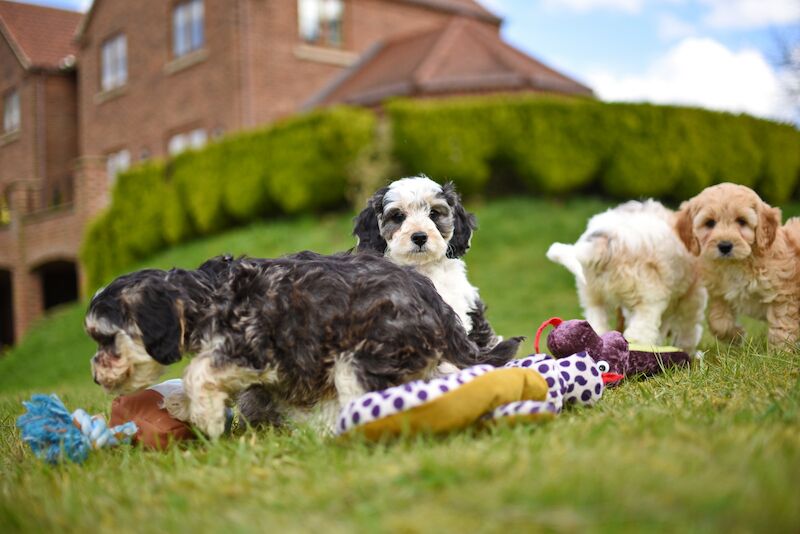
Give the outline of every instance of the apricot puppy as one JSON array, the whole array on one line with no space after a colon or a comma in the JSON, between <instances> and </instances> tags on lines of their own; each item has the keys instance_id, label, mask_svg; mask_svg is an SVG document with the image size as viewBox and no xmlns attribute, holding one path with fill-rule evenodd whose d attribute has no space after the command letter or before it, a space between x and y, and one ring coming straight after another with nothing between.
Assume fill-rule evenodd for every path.
<instances>
[{"instance_id":1,"label":"apricot puppy","mask_svg":"<svg viewBox=\"0 0 800 534\"><path fill-rule=\"evenodd\" d=\"M771 344L786 345L797 342L800 337L800 218L793 218L781 227L782 214L779 208L769 206L750 188L730 183L723 183L706 189L690 200L682 204L677 221L678 232L688 249L700 259L701 276L709 294L708 323L713 334L722 340L735 340L744 334L736 319L741 314L767 321L769 326L768 340Z\"/></svg>"}]
</instances>

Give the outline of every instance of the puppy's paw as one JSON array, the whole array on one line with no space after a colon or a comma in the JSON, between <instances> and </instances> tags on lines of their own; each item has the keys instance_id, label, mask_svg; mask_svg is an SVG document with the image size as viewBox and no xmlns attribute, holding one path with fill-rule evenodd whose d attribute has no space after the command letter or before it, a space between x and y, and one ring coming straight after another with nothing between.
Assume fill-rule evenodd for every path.
<instances>
[{"instance_id":1,"label":"puppy's paw","mask_svg":"<svg viewBox=\"0 0 800 534\"><path fill-rule=\"evenodd\" d=\"M734 345L741 345L745 341L746 337L746 333L744 329L738 326L726 333L720 338Z\"/></svg>"},{"instance_id":2,"label":"puppy's paw","mask_svg":"<svg viewBox=\"0 0 800 534\"><path fill-rule=\"evenodd\" d=\"M221 436L225 431L225 417L224 412L219 416L216 415L208 416L204 414L192 413L190 416L190 423L213 440L215 440Z\"/></svg>"},{"instance_id":3,"label":"puppy's paw","mask_svg":"<svg viewBox=\"0 0 800 534\"><path fill-rule=\"evenodd\" d=\"M710 323L710 330L715 337L721 341L736 345L741 344L744 340L746 336L744 329L737 325L723 329Z\"/></svg>"}]
</instances>

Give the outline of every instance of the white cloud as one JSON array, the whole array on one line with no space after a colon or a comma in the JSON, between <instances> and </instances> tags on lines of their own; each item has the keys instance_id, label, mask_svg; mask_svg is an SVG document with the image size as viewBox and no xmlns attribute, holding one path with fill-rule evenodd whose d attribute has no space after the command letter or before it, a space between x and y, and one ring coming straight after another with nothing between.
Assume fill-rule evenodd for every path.
<instances>
[{"instance_id":1,"label":"white cloud","mask_svg":"<svg viewBox=\"0 0 800 534\"><path fill-rule=\"evenodd\" d=\"M734 52L712 39L691 37L681 41L655 62L643 74L618 76L608 72L596 72L588 76L590 84L602 99L614 101L648 101L656 103L682 104L735 112L746 112L758 116L788 120L795 118L778 74L767 62L759 51L750 49Z\"/></svg>"},{"instance_id":2,"label":"white cloud","mask_svg":"<svg viewBox=\"0 0 800 534\"><path fill-rule=\"evenodd\" d=\"M700 0L701 3L706 5L711 9L703 21L708 25L717 28L732 28L739 29L791 24L800 21L800 0Z\"/></svg>"},{"instance_id":3,"label":"white cloud","mask_svg":"<svg viewBox=\"0 0 800 534\"><path fill-rule=\"evenodd\" d=\"M596 10L603 10L620 11L628 13L636 13L640 12L644 4L644 0L543 0L544 6L552 8L561 8L580 13L585 13Z\"/></svg>"},{"instance_id":4,"label":"white cloud","mask_svg":"<svg viewBox=\"0 0 800 534\"><path fill-rule=\"evenodd\" d=\"M666 41L670 41L697 35L697 29L694 25L671 14L661 14L658 19L658 33L660 38Z\"/></svg>"}]
</instances>

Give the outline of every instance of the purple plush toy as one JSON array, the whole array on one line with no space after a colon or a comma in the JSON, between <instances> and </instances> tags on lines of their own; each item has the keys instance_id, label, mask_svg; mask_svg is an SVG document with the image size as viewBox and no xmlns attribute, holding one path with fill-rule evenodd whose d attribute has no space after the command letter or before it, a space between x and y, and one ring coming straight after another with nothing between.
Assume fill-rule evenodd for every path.
<instances>
[{"instance_id":1,"label":"purple plush toy","mask_svg":"<svg viewBox=\"0 0 800 534\"><path fill-rule=\"evenodd\" d=\"M536 333L535 346L536 352L539 352L539 340L542 333L549 325L554 327L547 337L547 344L552 355L557 358L565 357L585 350L596 361L606 361L610 367L609 372L626 376L639 375L651 376L660 373L665 367L688 366L691 362L691 357L685 352L675 347L660 347L629 344L620 332L610 331L599 337L586 320L572 320L564 321L558 318L552 318L542 324Z\"/></svg>"}]
</instances>

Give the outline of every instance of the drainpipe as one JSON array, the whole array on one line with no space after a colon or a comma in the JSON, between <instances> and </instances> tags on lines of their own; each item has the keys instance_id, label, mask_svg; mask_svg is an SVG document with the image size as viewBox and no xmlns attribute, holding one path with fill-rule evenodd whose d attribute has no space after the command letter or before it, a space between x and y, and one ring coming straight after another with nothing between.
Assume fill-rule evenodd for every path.
<instances>
[{"instance_id":1,"label":"drainpipe","mask_svg":"<svg viewBox=\"0 0 800 534\"><path fill-rule=\"evenodd\" d=\"M41 205L34 207L40 209L46 207L46 174L47 170L46 165L46 114L45 88L46 78L46 74L42 74L35 78L36 82L36 95L35 100L36 110L34 119L36 123L37 169L37 181L40 186L39 201Z\"/></svg>"},{"instance_id":2,"label":"drainpipe","mask_svg":"<svg viewBox=\"0 0 800 534\"><path fill-rule=\"evenodd\" d=\"M237 29L239 33L239 88L240 118L239 116L240 129L245 129L252 126L252 103L251 92L252 84L250 68L251 61L250 54L250 0L238 0L237 16L238 20Z\"/></svg>"}]
</instances>

